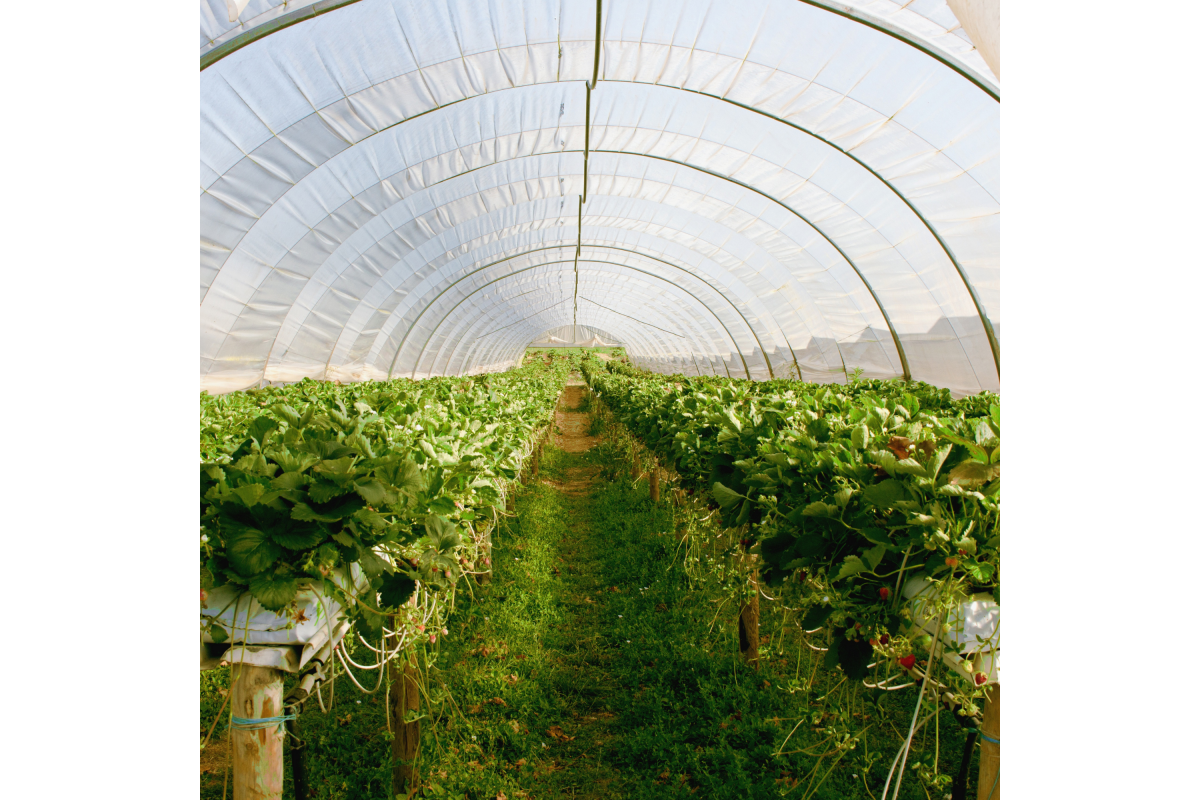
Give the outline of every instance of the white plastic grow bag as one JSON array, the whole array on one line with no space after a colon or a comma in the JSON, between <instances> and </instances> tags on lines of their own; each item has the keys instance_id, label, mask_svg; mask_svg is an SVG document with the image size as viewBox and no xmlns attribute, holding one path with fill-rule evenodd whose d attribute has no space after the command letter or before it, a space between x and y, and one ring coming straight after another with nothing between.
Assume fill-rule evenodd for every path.
<instances>
[{"instance_id":1,"label":"white plastic grow bag","mask_svg":"<svg viewBox=\"0 0 1200 800\"><path fill-rule=\"evenodd\" d=\"M212 590L202 611L202 620L215 620L229 635L228 640L217 644L206 631L201 634L200 670L216 668L222 661L268 667L295 673L299 671L329 642L338 643L349 629L350 623L344 619L341 605L314 588L303 589L297 596L297 608L303 613L298 623L290 617L265 609L250 593L228 585ZM353 589L361 592L368 584L356 563L352 567ZM335 573L333 579L344 590L351 586L344 573Z\"/></svg>"},{"instance_id":2,"label":"white plastic grow bag","mask_svg":"<svg viewBox=\"0 0 1200 800\"><path fill-rule=\"evenodd\" d=\"M962 646L966 655L974 665L972 673L963 668L967 659L950 649L943 649L943 660L950 668L971 681L975 672L985 672L989 684L1000 683L1000 637L999 633L1000 607L990 594L977 594L964 598L946 617L949 632L941 633L937 613L926 605L931 597L932 585L922 578L910 578L904 585L902 592L909 604L914 624L931 635L938 636L949 646Z\"/></svg>"}]
</instances>

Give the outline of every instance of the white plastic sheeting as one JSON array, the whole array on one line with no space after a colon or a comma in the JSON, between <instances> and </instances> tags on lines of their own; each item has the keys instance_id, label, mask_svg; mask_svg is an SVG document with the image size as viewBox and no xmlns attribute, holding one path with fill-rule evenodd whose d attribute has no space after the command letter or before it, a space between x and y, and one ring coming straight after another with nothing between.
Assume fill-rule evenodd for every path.
<instances>
[{"instance_id":1,"label":"white plastic sheeting","mask_svg":"<svg viewBox=\"0 0 1200 800\"><path fill-rule=\"evenodd\" d=\"M215 392L306 376L344 380L505 370L542 333L562 325L594 325L620 339L634 362L659 371L841 382L850 368L875 378L908 375L963 393L999 388L999 105L993 77L943 2L831 4L785 0L602 2L599 42L594 2L423 3L418 0L362 0L255 40L201 71L201 386ZM236 29L219 18L225 2L202 2L202 50ZM276 5L250 0L238 32Z\"/></svg>"}]
</instances>

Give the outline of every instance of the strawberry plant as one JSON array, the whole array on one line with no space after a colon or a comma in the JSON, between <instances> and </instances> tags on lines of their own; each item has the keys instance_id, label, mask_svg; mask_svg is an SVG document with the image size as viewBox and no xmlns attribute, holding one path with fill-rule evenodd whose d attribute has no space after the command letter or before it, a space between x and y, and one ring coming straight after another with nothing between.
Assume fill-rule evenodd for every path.
<instances>
[{"instance_id":1,"label":"strawberry plant","mask_svg":"<svg viewBox=\"0 0 1200 800\"><path fill-rule=\"evenodd\" d=\"M917 382L857 380L851 386L656 375L619 364L584 361L584 377L614 414L692 488L710 491L728 527L746 528L744 545L761 557L761 579L769 586L795 588L800 604L810 609L802 623L807 630L825 626L832 636L826 663L840 665L850 677L863 678L874 655L908 658L882 643L907 631L909 623L899 595L906 579L916 576L936 586L931 604L943 609L967 594L990 593L999 600L999 398L989 392L955 401L948 391Z\"/></svg>"},{"instance_id":2,"label":"strawberry plant","mask_svg":"<svg viewBox=\"0 0 1200 800\"><path fill-rule=\"evenodd\" d=\"M314 586L337 600L351 617L377 633L385 613L393 613L421 586L428 595L446 594L486 556L481 547L483 529L494 523L507 491L531 450L534 433L548 424L572 362L563 361L553 366L533 365L500 375L359 384L347 387L313 381L201 399L201 522L202 592L228 583L248 591L265 609L289 614L301 589ZM359 569L367 587L352 594L332 573ZM228 634L210 619L203 622L213 639L221 642Z\"/></svg>"}]
</instances>

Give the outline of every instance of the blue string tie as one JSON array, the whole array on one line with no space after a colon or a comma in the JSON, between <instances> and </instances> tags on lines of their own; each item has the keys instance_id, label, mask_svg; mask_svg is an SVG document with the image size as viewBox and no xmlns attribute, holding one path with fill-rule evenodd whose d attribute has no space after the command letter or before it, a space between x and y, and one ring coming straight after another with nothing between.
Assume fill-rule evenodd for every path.
<instances>
[{"instance_id":1,"label":"blue string tie","mask_svg":"<svg viewBox=\"0 0 1200 800\"><path fill-rule=\"evenodd\" d=\"M281 716L261 718L242 718L235 715L231 715L231 727L236 729L247 730L259 730L276 726L280 732L284 732L284 724L297 718L297 714L286 714Z\"/></svg>"},{"instance_id":2,"label":"blue string tie","mask_svg":"<svg viewBox=\"0 0 1200 800\"><path fill-rule=\"evenodd\" d=\"M1000 740L989 736L981 731L979 734L980 738L990 743L992 743L998 746L1000 745Z\"/></svg>"}]
</instances>

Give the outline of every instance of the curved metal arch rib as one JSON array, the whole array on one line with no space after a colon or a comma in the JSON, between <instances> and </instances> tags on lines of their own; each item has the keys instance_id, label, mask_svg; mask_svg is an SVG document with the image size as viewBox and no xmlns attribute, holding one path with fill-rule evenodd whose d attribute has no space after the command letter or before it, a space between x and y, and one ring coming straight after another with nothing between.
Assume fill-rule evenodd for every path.
<instances>
[{"instance_id":1,"label":"curved metal arch rib","mask_svg":"<svg viewBox=\"0 0 1200 800\"><path fill-rule=\"evenodd\" d=\"M481 359L495 361L494 354L498 350L507 354L510 348L514 348L518 346L525 333L521 331L496 340L483 346L482 350L476 350L481 340L488 337L489 333L472 340L471 345L463 356L460 373L468 371ZM631 330L627 344L636 347L641 346L635 333ZM706 352L702 354L711 369L715 372L711 359ZM452 356L462 346L461 341L452 352ZM708 338L710 343L713 341L711 337L703 336L701 338ZM671 334L686 339L688 338L679 334ZM683 327L688 327L686 320ZM696 333L700 332L698 325ZM692 361L695 361L694 352ZM656 313L663 313L661 310Z\"/></svg>"},{"instance_id":2,"label":"curved metal arch rib","mask_svg":"<svg viewBox=\"0 0 1200 800\"><path fill-rule=\"evenodd\" d=\"M459 300L438 322L431 330L417 355L411 377L415 378L416 372L426 349L433 336L449 316L465 301L479 291L499 281L517 274L556 263L572 263L571 259L534 265L517 270L483 284ZM684 287L672 283L671 285L683 291L694 299L712 315L722 327L739 356L748 380L752 379L746 361L729 329L715 312L702 300ZM593 260L596 263L601 263L634 271L670 283L667 279L646 270L619 263ZM476 270L464 276L441 292L437 297L422 309L422 314L453 286L487 267ZM388 374L389 380L400 350L399 345L391 363ZM416 325L415 319L413 325L409 327L409 331Z\"/></svg>"},{"instance_id":3,"label":"curved metal arch rib","mask_svg":"<svg viewBox=\"0 0 1200 800\"><path fill-rule=\"evenodd\" d=\"M447 352L446 360L440 374L447 374L468 337L483 327L502 321L502 317L498 318L490 316L491 312L505 307L515 298L537 291L545 291L551 287L539 287L493 302L488 308L482 309L480 314L472 320L456 320L453 326L438 347L433 356L433 362L429 371L433 373L442 357L443 352ZM527 316L516 322L506 324L473 338L469 339L470 346L467 353L473 352L475 345L494 334L511 329L545 313L564 305L566 301L564 300L553 304L535 314ZM698 339L707 339L712 345L713 339L690 319L684 319L684 327L694 326L693 336ZM550 272L538 277L547 279L551 284L558 278L566 274L565 270ZM638 336L647 332L637 330L630 330L629 335L633 341L637 341ZM526 327L519 328L506 336L524 336ZM664 314L669 317L673 306L667 305L667 312L654 308L655 313ZM440 322L431 337L439 331L444 330ZM662 338L651 334L646 341ZM500 278L493 283L498 283L504 278ZM487 287L479 287L478 291ZM418 358L423 360L423 354ZM650 327L658 328L652 324Z\"/></svg>"},{"instance_id":4,"label":"curved metal arch rib","mask_svg":"<svg viewBox=\"0 0 1200 800\"><path fill-rule=\"evenodd\" d=\"M998 378L1000 374L999 346L990 318L986 312L976 290L953 251L934 227L902 191L859 157L828 139L809 129L749 105L723 97L698 90L681 87L668 86L668 88L691 93L728 103L792 128L807 135L840 152L868 171L908 207L935 239L954 267L968 292L982 324L992 352ZM665 85L636 81L617 81L609 80L604 82L661 87Z\"/></svg>"},{"instance_id":5,"label":"curved metal arch rib","mask_svg":"<svg viewBox=\"0 0 1200 800\"><path fill-rule=\"evenodd\" d=\"M511 255L480 267L478 267L465 274L446 287L427 304L423 307L417 316L405 331L389 365L388 378L390 379L398 356L407 340L409 335L426 311L434 305L444 294L464 280L482 271L502 263L534 253L550 250L563 249L574 249L580 246L577 244L562 244L532 249ZM743 320L750 330L751 334L759 344L760 350L762 349L762 345L752 327L734 303L718 289L710 284L708 281L684 268L646 254L641 254L640 251L634 251L623 248L610 247L614 249L637 254L660 261L666 265L674 267L698 280L724 299L729 303ZM744 356L738 347L737 342L723 322L721 322L722 326L726 331L734 348L743 364L744 369L749 377L749 371ZM710 309L708 309L713 315L720 323L720 318ZM586 245L590 247L601 247L601 245ZM568 263L565 261L559 262L544 262L547 263ZM764 350L764 357L766 360L766 354ZM692 292L687 292L690 296ZM436 332L438 325L434 329ZM702 303L707 308L709 307Z\"/></svg>"},{"instance_id":6,"label":"curved metal arch rib","mask_svg":"<svg viewBox=\"0 0 1200 800\"><path fill-rule=\"evenodd\" d=\"M932 58L960 75L998 101L999 89L994 83L931 43L924 42L901 28L874 15L845 5L824 0L797 0L803 3L863 25L905 43ZM322 0L322 1L281 16L253 28L200 56L200 72L232 53L288 27L358 2L360 0ZM599 67L600 51L598 46L594 64L593 86L596 81ZM600 10L598 6L597 13L597 43L600 39Z\"/></svg>"},{"instance_id":7,"label":"curved metal arch rib","mask_svg":"<svg viewBox=\"0 0 1200 800\"><path fill-rule=\"evenodd\" d=\"M594 152L611 155L639 157L675 164L681 167L687 167L720 180L724 180L757 194L762 197L767 199L789 211L799 218L825 240L834 247L862 282L881 314L890 334L900 360L901 371L904 376L905 380L912 380L912 374L904 348L888 314L874 288L859 269L857 264L822 230L807 217L789 205L765 192L744 182L688 162L679 161L663 156L658 156L623 150L595 150ZM924 217L897 188L860 160L826 139L804 127L796 125L763 112L759 112L755 109L733 101L728 101L723 98L705 94L694 90L683 89L678 86L665 86L665 88L680 91L687 91L691 94L701 95L730 103L738 107L759 114L793 128L810 136L848 156L865 169L898 197L912 210L914 214L940 245L962 280L973 302L989 342L996 365L996 375L1000 374L1000 352L991 323L985 313L974 288L960 264L942 238L932 226ZM479 167L472 168L440 180L426 188L431 188L476 172L483 169L523 158L532 158L550 155L558 155L562 152L583 152L579 150L569 150L567 151L555 151L550 154L532 154L507 158ZM508 91L512 89L522 89L524 86L512 86L512 88L504 89L498 91ZM625 83L635 84L639 82L609 82L613 83ZM395 125L400 125L409 120L402 120ZM768 371L773 371L768 359ZM646 85L662 86L662 84L639 84ZM762 342L757 342L762 350ZM797 361L792 353L792 361ZM799 363L796 363L797 371L799 371ZM473 98L464 98L463 102ZM767 350L763 350L764 358ZM756 341L758 336L754 333ZM268 354L268 362L270 359L270 354ZM482 97L481 94L474 97ZM788 344L788 350L792 346ZM389 375L392 368L389 367ZM274 343L271 348L274 350Z\"/></svg>"},{"instance_id":8,"label":"curved metal arch rib","mask_svg":"<svg viewBox=\"0 0 1200 800\"><path fill-rule=\"evenodd\" d=\"M478 360L492 358L498 350L505 354L500 359L508 358L511 362L521 350L528 346L529 341L526 337L534 333L537 328L532 328L516 333L497 343L487 346L473 362L471 367L467 367L467 358L464 358L463 372L474 367L474 363L478 363ZM632 339L625 343L630 353L640 352L645 347ZM701 354L712 373L716 375L716 370L712 359L706 354ZM701 374L694 352L690 353L698 374ZM468 358L474 353L473 349L467 352ZM679 334L670 335L688 338Z\"/></svg>"},{"instance_id":9,"label":"curved metal arch rib","mask_svg":"<svg viewBox=\"0 0 1200 800\"><path fill-rule=\"evenodd\" d=\"M529 339L543 326L527 324L507 334L494 344L485 346L480 353L494 354L497 350L504 353L506 357L511 353L510 361L515 359L520 350L528 346ZM631 329L625 343L633 350L654 353L656 358L663 358L667 355L662 348L651 347L647 344L651 342L663 344L663 336L640 329ZM472 341L463 357L460 372L466 372L468 360L474 362L479 342L488 337L485 335ZM674 332L650 323L645 323L646 327L686 341L688 336ZM669 320L674 322L669 314L660 309L654 309L655 313L662 314ZM685 330L688 326L686 320L683 324ZM711 368L711 360L705 356ZM694 353L689 350L689 354L694 358ZM521 321L527 323L531 317ZM580 300L587 300L581 295ZM570 319L564 314L564 319Z\"/></svg>"},{"instance_id":10,"label":"curved metal arch rib","mask_svg":"<svg viewBox=\"0 0 1200 800\"><path fill-rule=\"evenodd\" d=\"M911 373L903 346L888 313L872 286L852 259L828 235L801 213L765 192L736 179L696 165L662 156L615 150L594 150L594 152L653 159L693 169L716 178L727 181L759 195L773 202L790 212L803 221L835 249L858 276L876 304L890 332L900 360L905 381L912 381Z\"/></svg>"},{"instance_id":11,"label":"curved metal arch rib","mask_svg":"<svg viewBox=\"0 0 1200 800\"><path fill-rule=\"evenodd\" d=\"M722 101L780 123L804 133L842 153L864 168L905 203L938 243L959 275L976 309L990 346L999 378L999 348L992 325L972 284L951 249L928 221L898 189L857 157L813 131L747 105L706 93L675 86L632 81L603 81L618 84L645 85L691 93ZM755 192L793 213L832 245L853 269L869 292L883 316L897 350L905 380L911 380L911 374L903 347L887 313L871 285L857 266L836 243L802 214L776 198L748 184L696 165L660 156L617 150L593 150L602 153L649 158L688 167ZM530 154L503 159L447 177L425 188L431 188L484 169L518 159L531 158L570 152L585 152L581 150L564 150L551 153ZM453 105L485 96L480 94L458 100L400 121L377 132L373 136L417 118ZM526 88L529 86L515 86L502 89L487 94Z\"/></svg>"},{"instance_id":12,"label":"curved metal arch rib","mask_svg":"<svg viewBox=\"0 0 1200 800\"><path fill-rule=\"evenodd\" d=\"M595 152L618 155L650 158L664 161L691 168L706 174L732 183L742 188L749 189L779 205L800 219L834 247L853 269L875 301L893 337L893 341L896 346L906 380L911 379L911 375L907 368L907 362L906 357L897 335L892 326L889 318L878 297L871 286L857 266L828 236L804 216L787 205L768 194L737 180L689 163L671 160L664 157L626 151L600 150ZM439 180L423 189L425 190L442 185L482 170L498 166L513 161L530 158L538 158L558 155L564 152L583 152L579 150L565 150L548 153L540 153L528 154L499 160L479 167L475 167ZM764 356L768 371L773 379L773 368L759 337L744 315L738 309L738 314L742 317ZM724 298L728 300L721 291L691 271L683 270L707 285ZM792 359L799 375L800 368L792 350ZM636 253L648 258L655 258L647 254L643 254L638 251L627 250L627 252ZM271 354L274 349L274 341L267 355L267 363L269 363ZM670 266L677 266L661 259L654 259ZM553 247L540 249L553 249L557 247L566 247L570 245L557 245ZM392 368L390 365L389 370L389 376ZM601 245L588 245L598 247ZM730 301L736 310L736 306ZM407 331L404 337L407 338ZM789 342L789 352L791 347Z\"/></svg>"},{"instance_id":13,"label":"curved metal arch rib","mask_svg":"<svg viewBox=\"0 0 1200 800\"><path fill-rule=\"evenodd\" d=\"M999 377L999 348L994 329L972 284L951 249L933 227L903 193L863 161L825 138L803 127L747 105L706 93L665 84L654 84L632 81L606 81L606 82L653 86L687 92L723 101L781 123L809 135L848 156L869 172L905 203L923 225L934 237L957 271L976 309L992 352L997 372ZM836 243L808 219L783 202L748 184L696 165L660 156L616 150L594 150L602 153L650 158L690 168L729 182L754 192L783 207L801 219L832 245L854 270L874 300L889 329L899 357L905 379L911 381L911 374L902 344L879 297L858 267ZM474 168L438 181L437 185L490 166L501 164L514 159L502 159L486 166ZM448 104L398 122L376 133L452 105ZM514 158L524 158L556 154L564 151L554 153L525 155ZM454 102L462 102L485 95L480 94ZM498 92L528 87L507 87ZM768 370L772 369L767 358Z\"/></svg>"},{"instance_id":14,"label":"curved metal arch rib","mask_svg":"<svg viewBox=\"0 0 1200 800\"><path fill-rule=\"evenodd\" d=\"M501 338L483 346L482 352L487 354L490 359L498 351L504 353L507 358L511 352L510 362L516 359L516 354L529 342L529 337L535 334L542 326L528 324L529 320L541 315L535 314L521 320L524 325L511 332L506 332ZM649 331L634 329L628 332L627 345L633 349L650 353L662 354L663 349L652 345L664 343L662 337ZM473 339L463 359L464 369L467 362L472 359L480 342L489 337L488 333ZM571 301L570 296L550 307L552 309ZM563 321L569 321L571 316L563 312ZM686 339L687 337L672 333L671 335ZM650 326L661 331L657 326Z\"/></svg>"},{"instance_id":15,"label":"curved metal arch rib","mask_svg":"<svg viewBox=\"0 0 1200 800\"><path fill-rule=\"evenodd\" d=\"M493 358L492 357L498 347L502 351L507 352L508 348L516 346L523 335L519 333L509 337L498 340L492 344L485 345L483 350L479 353L478 358L483 359ZM691 334L698 339L708 339L710 344L715 344L714 340L706 334L701 335L702 327L696 326L694 321L687 319L686 316L681 314L682 320L671 320L674 323L686 329L695 326L696 330ZM472 356L476 353L475 349L481 339L487 336L486 334L473 340L471 346L463 357L462 366L462 371L472 368L467 366L468 363L476 363L472 360ZM669 333L674 336L687 340L688 336L672 332L659 328L652 323L644 323L650 326ZM710 369L715 373L715 367L712 366L712 360L707 352L701 354L708 364ZM667 313L660 309L649 309L656 313L661 314L670 319L672 314ZM627 343L633 345L637 345L637 337L631 332L632 339ZM611 313L615 313L619 316L632 317L615 312L611 309L606 309ZM591 259L591 263L609 263L607 262L599 262ZM589 300L581 295L578 299ZM667 280L659 276L654 276L661 280ZM692 354L693 361L695 361L694 351ZM711 312L711 309L705 308ZM714 348L716 351L720 348ZM736 341L734 345L736 349ZM715 314L712 315L716 318Z\"/></svg>"},{"instance_id":16,"label":"curved metal arch rib","mask_svg":"<svg viewBox=\"0 0 1200 800\"><path fill-rule=\"evenodd\" d=\"M465 297L460 300L438 323L430 333L414 365L414 377L424 356L425 349L446 321L461 304L472 295L521 272L525 272L548 265L573 263L571 260L562 260L533 265L497 278L478 287ZM536 313L530 316L488 332L471 340L472 348L482 339L486 338L492 334L500 332L538 316L545 312L558 307L567 302L571 298L566 298L550 305ZM444 341L439 346L437 351L434 355L435 364L449 341ZM466 324L469 329L481 324L481 320L477 319ZM462 345L461 338L453 347L451 351L452 355ZM486 321L495 322L499 321L488 317ZM529 292L525 292L514 296L520 296ZM496 306L504 304L497 302ZM559 274L565 273L564 269ZM503 336L500 341L505 341ZM514 298L506 298L510 300Z\"/></svg>"}]
</instances>

